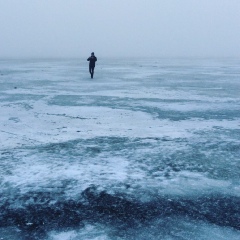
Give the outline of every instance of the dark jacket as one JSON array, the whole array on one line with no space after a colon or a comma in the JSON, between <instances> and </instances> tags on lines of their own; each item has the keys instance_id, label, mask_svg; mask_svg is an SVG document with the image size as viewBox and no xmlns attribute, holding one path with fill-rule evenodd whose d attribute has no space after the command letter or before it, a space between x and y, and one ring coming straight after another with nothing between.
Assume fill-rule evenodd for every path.
<instances>
[{"instance_id":1,"label":"dark jacket","mask_svg":"<svg viewBox=\"0 0 240 240\"><path fill-rule=\"evenodd\" d=\"M94 56L92 56L88 58L87 61L89 61L89 66L94 67L95 67L95 63L97 60L98 59Z\"/></svg>"}]
</instances>

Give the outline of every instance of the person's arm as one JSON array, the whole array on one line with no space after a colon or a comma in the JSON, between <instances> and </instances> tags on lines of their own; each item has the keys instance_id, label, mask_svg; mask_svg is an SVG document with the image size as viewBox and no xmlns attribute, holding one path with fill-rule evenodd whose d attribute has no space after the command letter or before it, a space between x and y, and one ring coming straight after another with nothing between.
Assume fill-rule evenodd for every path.
<instances>
[{"instance_id":1,"label":"person's arm","mask_svg":"<svg viewBox=\"0 0 240 240\"><path fill-rule=\"evenodd\" d=\"M86 60L89 61L90 61L90 57Z\"/></svg>"},{"instance_id":2,"label":"person's arm","mask_svg":"<svg viewBox=\"0 0 240 240\"><path fill-rule=\"evenodd\" d=\"M95 61L97 61L97 57L95 57Z\"/></svg>"}]
</instances>

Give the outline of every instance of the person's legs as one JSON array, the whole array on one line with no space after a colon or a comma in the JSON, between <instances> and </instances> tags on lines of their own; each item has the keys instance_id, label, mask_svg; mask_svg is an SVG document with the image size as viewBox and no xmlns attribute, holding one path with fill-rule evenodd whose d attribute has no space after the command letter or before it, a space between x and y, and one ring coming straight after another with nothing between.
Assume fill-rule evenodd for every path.
<instances>
[{"instance_id":1,"label":"person's legs","mask_svg":"<svg viewBox=\"0 0 240 240\"><path fill-rule=\"evenodd\" d=\"M94 72L94 67L90 67L89 69L90 75L91 73L91 78L93 78Z\"/></svg>"}]
</instances>

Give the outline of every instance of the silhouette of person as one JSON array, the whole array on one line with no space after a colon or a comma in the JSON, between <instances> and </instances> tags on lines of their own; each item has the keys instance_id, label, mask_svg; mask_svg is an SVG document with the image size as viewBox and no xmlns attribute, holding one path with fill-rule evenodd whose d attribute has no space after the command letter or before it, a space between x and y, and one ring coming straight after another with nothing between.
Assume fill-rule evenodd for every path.
<instances>
[{"instance_id":1,"label":"silhouette of person","mask_svg":"<svg viewBox=\"0 0 240 240\"><path fill-rule=\"evenodd\" d=\"M94 73L95 63L97 60L97 56L96 58L93 51L91 54L91 56L86 60L89 61L89 71L91 75L91 78L93 78Z\"/></svg>"}]
</instances>

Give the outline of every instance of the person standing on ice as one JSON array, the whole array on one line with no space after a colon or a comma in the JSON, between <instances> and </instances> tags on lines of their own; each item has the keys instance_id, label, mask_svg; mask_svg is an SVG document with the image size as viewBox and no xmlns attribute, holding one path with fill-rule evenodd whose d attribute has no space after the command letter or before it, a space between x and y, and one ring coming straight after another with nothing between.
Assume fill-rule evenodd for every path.
<instances>
[{"instance_id":1,"label":"person standing on ice","mask_svg":"<svg viewBox=\"0 0 240 240\"><path fill-rule=\"evenodd\" d=\"M91 77L92 79L94 74L95 62L97 61L97 57L94 55L94 51L93 53L92 51L91 56L86 60L89 61L89 71L91 75Z\"/></svg>"}]
</instances>

